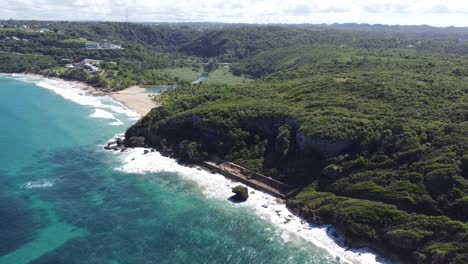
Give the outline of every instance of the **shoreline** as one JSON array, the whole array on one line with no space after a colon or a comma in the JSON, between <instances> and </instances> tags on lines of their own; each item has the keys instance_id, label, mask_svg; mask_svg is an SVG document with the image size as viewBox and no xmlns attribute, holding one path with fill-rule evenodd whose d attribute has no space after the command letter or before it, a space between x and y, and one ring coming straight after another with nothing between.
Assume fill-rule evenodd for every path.
<instances>
[{"instance_id":1,"label":"shoreline","mask_svg":"<svg viewBox=\"0 0 468 264\"><path fill-rule=\"evenodd\" d=\"M120 156L123 165L114 169L124 172L144 175L149 173L172 172L178 174L180 178L194 182L200 189L205 198L226 202L229 206L240 207L246 207L253 210L258 217L276 226L281 233L281 237L285 243L299 246L303 243L308 243L325 251L334 259L339 258L340 263L362 264L383 263L391 263L391 261L370 248L351 248L345 242L345 238L339 235L334 227L330 225L317 225L307 221L287 207L285 200L249 186L241 182L235 181L219 173L215 173L210 169L200 165L188 166L180 164L175 160L164 156L158 152L151 152L151 148L130 148L123 152L111 152ZM233 195L231 188L241 184L249 189L249 196L246 202L234 203L228 199Z\"/></svg>"},{"instance_id":2,"label":"shoreline","mask_svg":"<svg viewBox=\"0 0 468 264\"><path fill-rule=\"evenodd\" d=\"M144 116L148 113L154 108L161 105L153 101L149 95L153 95L149 93L146 93L144 88L136 85L117 92L109 92L100 90L82 81L70 80L54 77L48 77L40 74L30 73L2 73L2 74L14 76L24 76L42 79L46 80L50 80L66 82L74 87L86 92L93 96L109 96L114 100L120 103L130 110L134 111L140 115L140 116Z\"/></svg>"},{"instance_id":3,"label":"shoreline","mask_svg":"<svg viewBox=\"0 0 468 264\"><path fill-rule=\"evenodd\" d=\"M265 219L285 232L281 236L286 243L298 243L302 240L324 250L334 257L339 257L343 263L386 263L387 261L373 251L367 248L363 249L348 248L343 242L343 238L333 236L333 227L329 225L318 226L306 221L298 215L293 213L287 208L285 203L280 201L271 195L256 189L249 187L251 197L246 203L236 204L229 202L231 206L247 206L253 208L255 212L261 219ZM221 174L214 174L218 177L212 177L213 174L199 167L189 167L178 164L174 159L163 157L159 152L152 152L145 155L141 148L135 148L123 153L118 152L124 159L124 165L121 169L126 172L142 174L150 172L171 171L181 175L182 178L187 178L200 185L204 189L203 193L209 198L223 199L225 200L232 195L231 188L241 183L233 181ZM38 78L42 80L54 80L68 83L73 88L79 89L87 93L91 96L101 97L108 96L128 109L132 111L137 112L124 102L116 99L109 93L104 93L85 83L77 81L71 81L58 78L49 78L41 75L33 74L6 74L12 76L22 76ZM162 168L159 161L154 163L155 159L163 159L169 166Z\"/></svg>"},{"instance_id":4,"label":"shoreline","mask_svg":"<svg viewBox=\"0 0 468 264\"><path fill-rule=\"evenodd\" d=\"M132 86L126 89L119 91L106 94L110 96L115 100L121 103L130 109L135 111L142 116L144 116L150 112L153 108L161 106L152 100L152 97L157 95L145 92L145 88L138 86Z\"/></svg>"}]
</instances>

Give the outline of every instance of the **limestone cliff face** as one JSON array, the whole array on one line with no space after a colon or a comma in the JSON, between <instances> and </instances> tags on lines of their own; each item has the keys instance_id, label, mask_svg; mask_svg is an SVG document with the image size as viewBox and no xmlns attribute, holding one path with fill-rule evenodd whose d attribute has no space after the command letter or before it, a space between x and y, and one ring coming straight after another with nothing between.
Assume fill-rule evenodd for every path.
<instances>
[{"instance_id":1,"label":"limestone cliff face","mask_svg":"<svg viewBox=\"0 0 468 264\"><path fill-rule=\"evenodd\" d=\"M147 144L157 147L163 138L176 140L177 138L182 139L187 137L192 138L196 138L203 142L211 142L221 140L228 131L227 129L216 125L204 122L202 117L194 115L175 118L156 126L144 118L143 120L136 124L127 131L126 136L128 138L132 136L140 136L145 137ZM351 142L340 141L335 142L315 137L308 136L300 131L300 124L292 118L266 118L241 121L238 125L238 127L265 138L274 139L278 132L278 128L284 125L290 126L295 139L295 143L299 152L307 155L316 154L327 156L339 154L351 145ZM153 123L158 121L152 120Z\"/></svg>"},{"instance_id":2,"label":"limestone cliff face","mask_svg":"<svg viewBox=\"0 0 468 264\"><path fill-rule=\"evenodd\" d=\"M316 153L320 153L324 155L329 156L338 154L342 152L346 149L351 146L351 143L343 141L333 142L327 140L314 137L307 136L301 132L297 132L296 135L296 142L298 147L300 151L307 154Z\"/></svg>"},{"instance_id":3,"label":"limestone cliff face","mask_svg":"<svg viewBox=\"0 0 468 264\"><path fill-rule=\"evenodd\" d=\"M240 127L251 132L264 135L265 136L271 138L275 137L278 131L278 128L284 125L289 125L293 131L297 131L300 126L295 120L288 118L263 118L259 119L242 121L240 124Z\"/></svg>"}]
</instances>

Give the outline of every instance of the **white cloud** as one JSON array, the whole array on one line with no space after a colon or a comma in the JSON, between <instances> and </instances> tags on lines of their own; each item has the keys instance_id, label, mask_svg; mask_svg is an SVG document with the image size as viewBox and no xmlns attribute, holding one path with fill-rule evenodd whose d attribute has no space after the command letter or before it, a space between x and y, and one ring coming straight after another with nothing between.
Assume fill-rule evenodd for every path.
<instances>
[{"instance_id":1,"label":"white cloud","mask_svg":"<svg viewBox=\"0 0 468 264\"><path fill-rule=\"evenodd\" d=\"M258 23L347 23L351 22L362 23L403 24L427 24L439 26L468 26L468 1L456 0L333 0L326 1L320 0L178 0L156 1L152 0L7 0L0 10L0 19L81 20L95 20L124 21L127 9L129 21L159 21L163 22L200 21Z\"/></svg>"}]
</instances>

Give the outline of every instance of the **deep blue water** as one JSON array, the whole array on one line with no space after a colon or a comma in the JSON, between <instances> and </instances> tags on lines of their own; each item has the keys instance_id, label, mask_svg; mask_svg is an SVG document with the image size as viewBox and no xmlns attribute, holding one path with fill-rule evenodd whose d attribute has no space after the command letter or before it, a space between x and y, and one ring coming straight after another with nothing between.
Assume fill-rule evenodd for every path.
<instances>
[{"instance_id":1,"label":"deep blue water","mask_svg":"<svg viewBox=\"0 0 468 264\"><path fill-rule=\"evenodd\" d=\"M259 217L248 207L231 206L225 201L207 198L195 183L178 176L176 172L164 172L139 175L116 170L121 164L120 154L113 154L102 150L102 145L136 121L123 112L119 105L107 99L97 102L75 102L66 99L52 91L36 85L39 81L27 82L0 76L0 176L0 264L42 263L210 263L339 263L336 259L309 242L285 243L281 237L282 231L270 222Z\"/></svg>"}]
</instances>

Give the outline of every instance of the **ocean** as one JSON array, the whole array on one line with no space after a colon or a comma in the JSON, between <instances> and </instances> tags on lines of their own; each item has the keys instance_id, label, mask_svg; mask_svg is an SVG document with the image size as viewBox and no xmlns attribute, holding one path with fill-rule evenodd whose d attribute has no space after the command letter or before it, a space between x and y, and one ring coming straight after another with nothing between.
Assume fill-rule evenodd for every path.
<instances>
[{"instance_id":1,"label":"ocean","mask_svg":"<svg viewBox=\"0 0 468 264\"><path fill-rule=\"evenodd\" d=\"M0 76L0 188L0 264L47 263L107 263L111 264L134 263L327 263L377 263L381 260L367 250L348 250L330 235L330 227L309 225L289 212L284 205L269 195L249 189L251 198L245 203L233 203L229 201L231 187L237 185L224 177L195 168L184 167L156 152L144 155L143 149L133 149L124 153L105 151L102 146L140 119L136 113L108 97L93 97L67 82L31 76L5 74Z\"/></svg>"}]
</instances>

